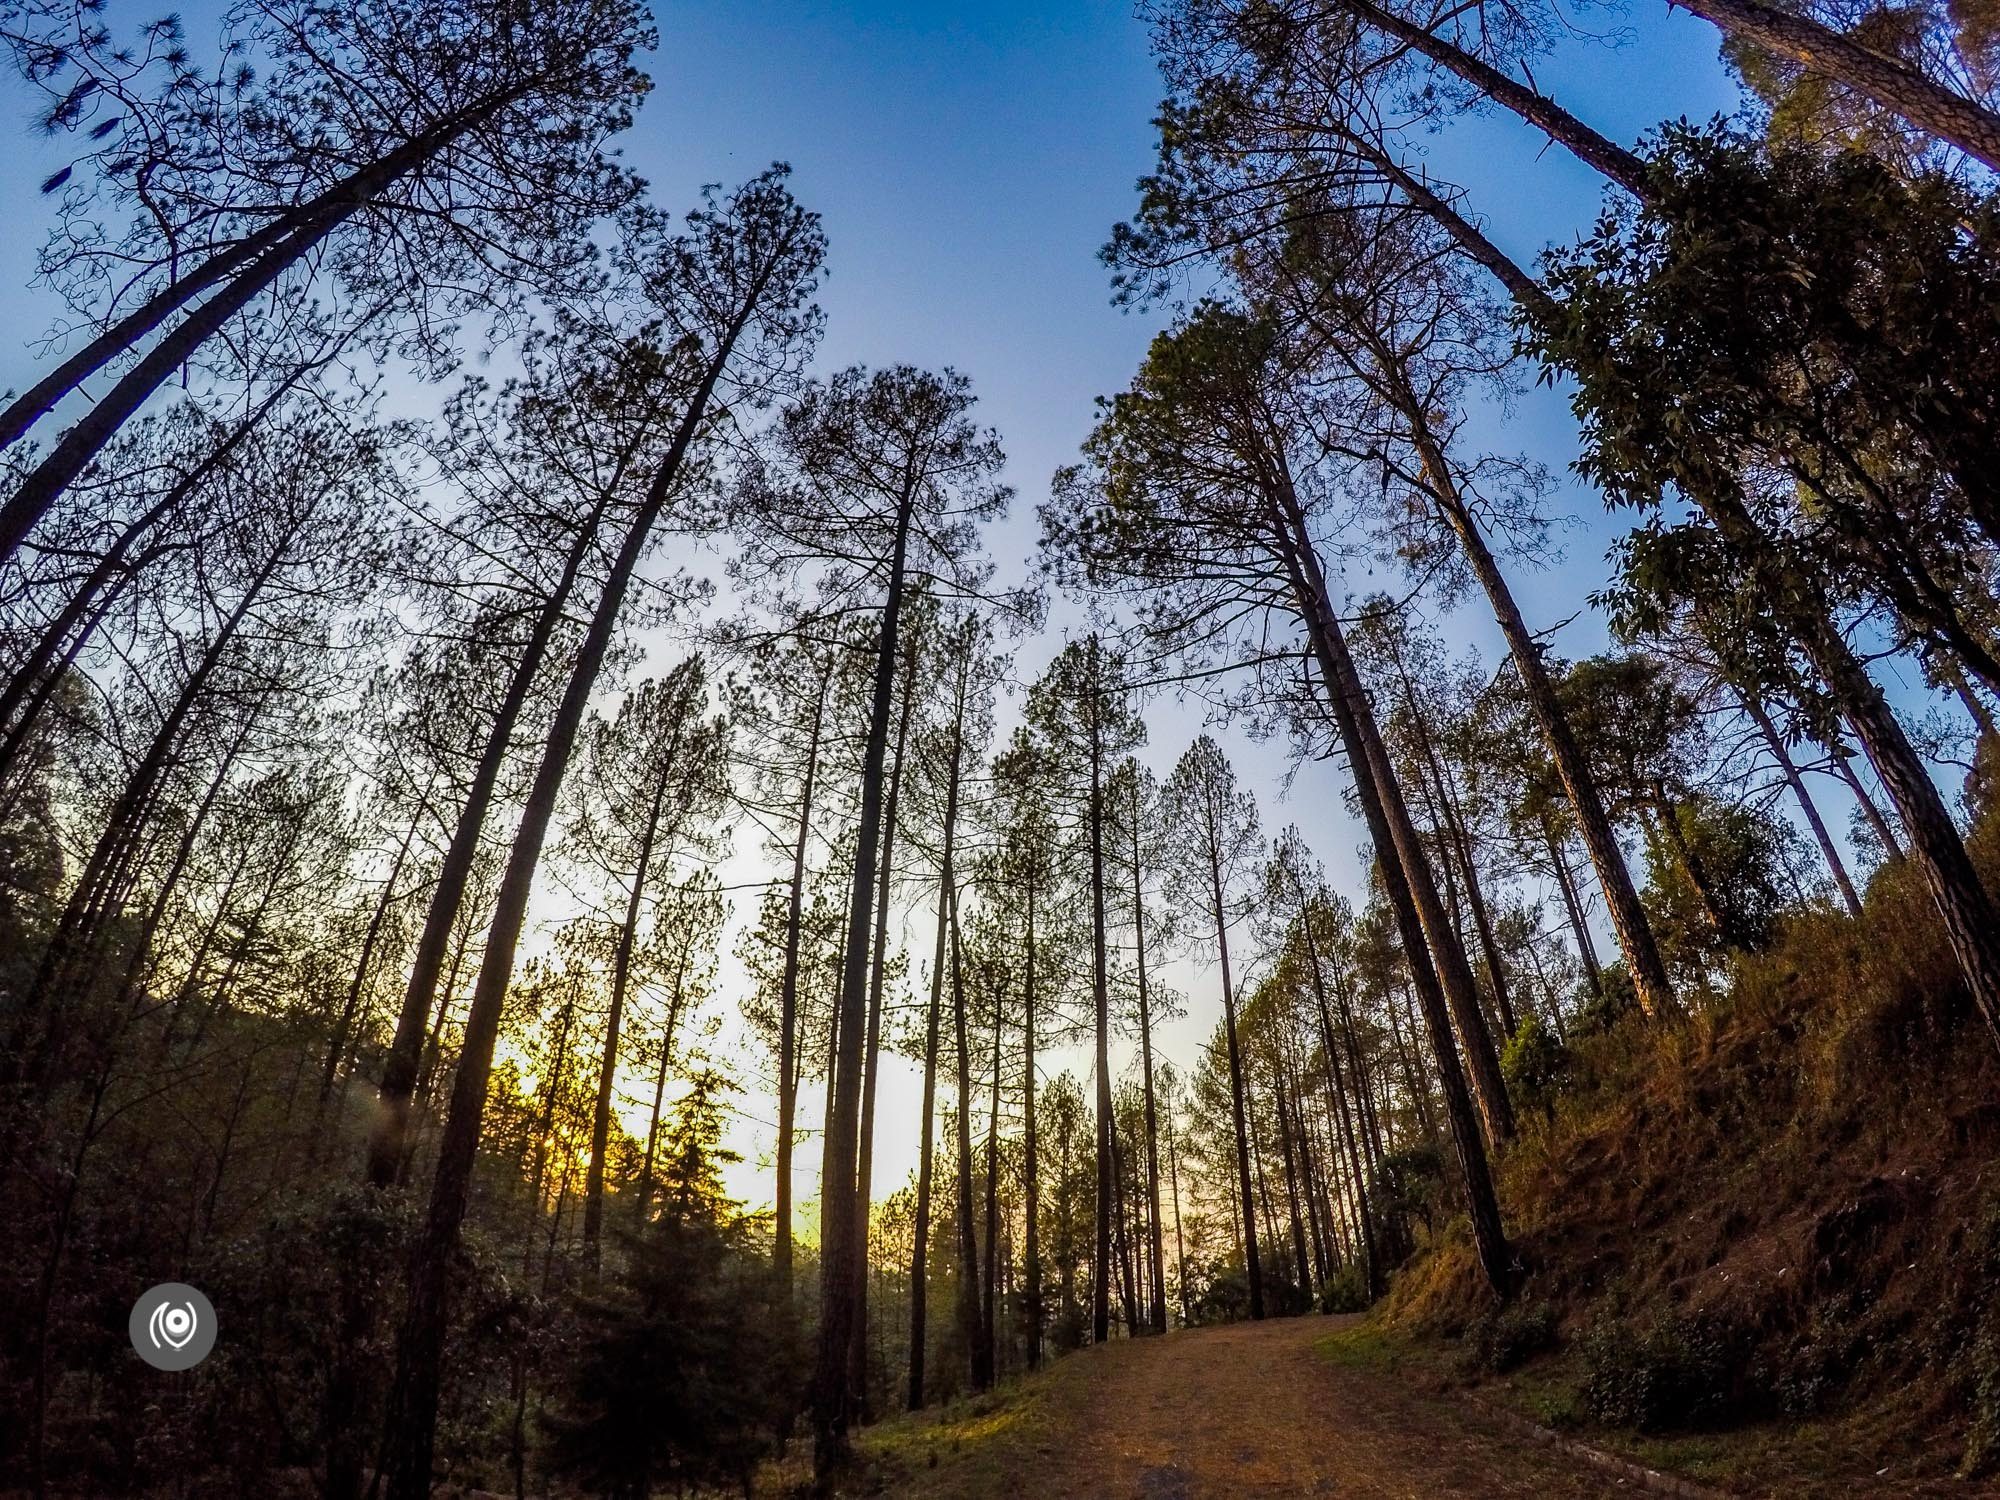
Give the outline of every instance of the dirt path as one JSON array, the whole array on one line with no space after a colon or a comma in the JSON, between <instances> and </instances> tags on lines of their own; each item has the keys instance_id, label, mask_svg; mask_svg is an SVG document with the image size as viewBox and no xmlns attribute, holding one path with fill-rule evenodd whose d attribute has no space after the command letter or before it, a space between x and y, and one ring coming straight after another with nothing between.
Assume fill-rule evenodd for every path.
<instances>
[{"instance_id":1,"label":"dirt path","mask_svg":"<svg viewBox=\"0 0 2000 1500\"><path fill-rule=\"evenodd\" d=\"M937 1430L932 1440L899 1444L906 1476L890 1484L889 1494L971 1500L1220 1500L1224 1498L1337 1496L1344 1500L1438 1500L1507 1497L1583 1500L1617 1491L1617 1482L1451 1401L1422 1393L1394 1374L1330 1364L1313 1346L1351 1320L1312 1317L1178 1333L1163 1339L1122 1341L1064 1359L1024 1400Z\"/></svg>"}]
</instances>

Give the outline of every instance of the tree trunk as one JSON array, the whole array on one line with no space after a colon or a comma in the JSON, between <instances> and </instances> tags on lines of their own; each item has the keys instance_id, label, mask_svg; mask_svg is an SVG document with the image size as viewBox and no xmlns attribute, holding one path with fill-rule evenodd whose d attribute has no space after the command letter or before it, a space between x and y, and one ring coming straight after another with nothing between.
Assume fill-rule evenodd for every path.
<instances>
[{"instance_id":1,"label":"tree trunk","mask_svg":"<svg viewBox=\"0 0 2000 1500\"><path fill-rule=\"evenodd\" d=\"M1896 807L1911 840L1913 852L1973 1000L1996 1045L2000 1047L2000 917L1981 882L1941 796L1882 693L1831 620L1809 603L1795 601L1784 580L1764 577L1765 538L1740 500L1731 495L1702 496L1701 505L1737 554L1749 563L1788 630L1798 640L1848 719Z\"/></svg>"},{"instance_id":2,"label":"tree trunk","mask_svg":"<svg viewBox=\"0 0 2000 1500\"><path fill-rule=\"evenodd\" d=\"M975 1352L977 1364L982 1367L986 1386L991 1386L996 1374L996 1305L998 1274L999 1172L998 1138L1003 1030L1001 1008L996 997L992 1042L989 1128L985 1146L984 1261L983 1265L980 1340Z\"/></svg>"},{"instance_id":3,"label":"tree trunk","mask_svg":"<svg viewBox=\"0 0 2000 1500\"><path fill-rule=\"evenodd\" d=\"M1114 1119L1111 1143L1114 1190L1114 1214L1113 1219L1114 1261L1117 1271L1121 1303L1128 1337L1138 1337L1141 1331L1131 1250L1130 1207L1125 1189L1124 1155L1118 1136Z\"/></svg>"},{"instance_id":4,"label":"tree trunk","mask_svg":"<svg viewBox=\"0 0 2000 1500\"><path fill-rule=\"evenodd\" d=\"M1364 728L1370 710L1339 635L1316 556L1296 514L1282 513L1278 542L1323 679L1328 702L1348 753L1355 784L1391 906L1395 911L1414 985L1422 1004L1444 1093L1477 1253L1488 1282L1503 1295L1510 1293L1516 1281L1516 1263L1505 1236L1478 1119L1453 1037L1450 1012L1426 948L1426 924L1420 917L1412 887L1418 880L1406 877L1405 845L1421 861L1413 836L1398 839L1389 819L1389 803L1396 801L1393 772ZM1470 997L1469 972L1459 982ZM1422 885L1428 885L1427 871L1419 864ZM1442 920L1434 928L1444 937ZM1476 999L1470 1009L1477 1020ZM1504 1107L1504 1088L1497 1101Z\"/></svg>"},{"instance_id":5,"label":"tree trunk","mask_svg":"<svg viewBox=\"0 0 2000 1500\"><path fill-rule=\"evenodd\" d=\"M1905 853L1893 827L1868 792L1854 768L1844 746L1837 744L1828 749L1834 774L1845 783L1858 806L1884 848L1886 858L1891 862L1901 860ZM1849 729L1854 728L1850 718Z\"/></svg>"},{"instance_id":6,"label":"tree trunk","mask_svg":"<svg viewBox=\"0 0 2000 1500\"><path fill-rule=\"evenodd\" d=\"M1094 1227L1092 1341L1104 1343L1109 1335L1112 1269L1111 1216L1114 1205L1113 1148L1114 1121L1109 1049L1110 1026L1105 858L1103 827L1105 815L1103 776L1101 654L1095 637L1091 638L1091 686L1089 763L1088 824L1092 935L1096 1089L1097 1195Z\"/></svg>"},{"instance_id":7,"label":"tree trunk","mask_svg":"<svg viewBox=\"0 0 2000 1500\"><path fill-rule=\"evenodd\" d=\"M914 1218L908 1392L908 1409L915 1412L924 1406L927 1329L927 1274L934 1159L935 1084L950 895L950 873L948 869L940 883L936 944L927 1017L919 1173Z\"/></svg>"},{"instance_id":8,"label":"tree trunk","mask_svg":"<svg viewBox=\"0 0 2000 1500\"><path fill-rule=\"evenodd\" d=\"M797 1018L800 951L807 852L812 820L826 699L832 675L830 658L821 674L811 730L793 859L780 1004L780 1030L773 1268L789 1311L793 1289L793 1167L798 1080Z\"/></svg>"},{"instance_id":9,"label":"tree trunk","mask_svg":"<svg viewBox=\"0 0 2000 1500\"><path fill-rule=\"evenodd\" d=\"M1690 841L1680 815L1681 806L1672 799L1663 782L1656 779L1652 787L1651 803L1655 824L1700 902L1704 915L1717 939L1726 947L1739 948L1744 945L1727 912L1721 905L1718 893L1697 850Z\"/></svg>"},{"instance_id":10,"label":"tree trunk","mask_svg":"<svg viewBox=\"0 0 2000 1500\"><path fill-rule=\"evenodd\" d=\"M0 560L12 557L32 530L131 416L220 329L272 285L321 241L325 228L279 242L159 342L72 426L24 479L0 510Z\"/></svg>"},{"instance_id":11,"label":"tree trunk","mask_svg":"<svg viewBox=\"0 0 2000 1500\"><path fill-rule=\"evenodd\" d=\"M674 1040L684 996L684 987L692 943L683 946L677 965L674 986L663 1031L646 1145L635 1190L635 1231L643 1232L649 1222L654 1179L654 1167L661 1127L665 1087L671 1066Z\"/></svg>"},{"instance_id":12,"label":"tree trunk","mask_svg":"<svg viewBox=\"0 0 2000 1500\"><path fill-rule=\"evenodd\" d=\"M1146 1145L1147 1199L1149 1214L1148 1259L1151 1277L1150 1324L1156 1335L1168 1331L1164 1283L1164 1246L1160 1218L1159 1163L1150 1006L1145 947L1145 913L1142 887L1138 797L1135 783L1132 853L1136 977L1139 1013Z\"/></svg>"},{"instance_id":13,"label":"tree trunk","mask_svg":"<svg viewBox=\"0 0 2000 1500\"><path fill-rule=\"evenodd\" d=\"M1024 1133L1025 1275L1024 1315L1027 1365L1031 1371L1041 1364L1043 1349L1043 1282L1039 1230L1040 1194L1036 1109L1037 1089L1037 969L1036 938L1037 890L1031 881L1025 894L1026 938L1024 972Z\"/></svg>"},{"instance_id":14,"label":"tree trunk","mask_svg":"<svg viewBox=\"0 0 2000 1500\"><path fill-rule=\"evenodd\" d=\"M1297 1287L1303 1307L1309 1307L1312 1299L1312 1275L1301 1207L1303 1187L1302 1172L1285 1095L1282 1060L1276 1060L1273 1069L1273 1095L1279 1129Z\"/></svg>"},{"instance_id":15,"label":"tree trunk","mask_svg":"<svg viewBox=\"0 0 2000 1500\"><path fill-rule=\"evenodd\" d=\"M1257 1237L1251 1179L1251 1150L1248 1123L1247 1081L1240 1047L1227 938L1227 927L1219 865L1211 842L1210 865L1212 912L1218 943L1231 1093L1232 1117L1236 1148L1239 1192L1242 1203L1246 1270L1249 1285L1250 1315L1253 1320L1263 1319L1267 1311Z\"/></svg>"},{"instance_id":16,"label":"tree trunk","mask_svg":"<svg viewBox=\"0 0 2000 1500\"><path fill-rule=\"evenodd\" d=\"M912 475L900 498L882 613L861 782L862 798L839 996L838 1055L822 1179L822 1296L820 1340L813 1392L816 1468L823 1475L846 1456L853 1392L847 1388L850 1352L858 1320L862 1268L855 1252L867 1206L857 1201L856 1173L872 904L882 823L884 780L899 645L908 539L918 488Z\"/></svg>"},{"instance_id":17,"label":"tree trunk","mask_svg":"<svg viewBox=\"0 0 2000 1500\"><path fill-rule=\"evenodd\" d=\"M1581 903L1565 853L1552 825L1544 815L1542 823L1545 842L1578 948L1579 961L1583 969L1586 985L1593 997L1601 999L1604 993L1601 969Z\"/></svg>"},{"instance_id":18,"label":"tree trunk","mask_svg":"<svg viewBox=\"0 0 2000 1500\"><path fill-rule=\"evenodd\" d=\"M1325 121L1322 125L1392 182L1406 201L1440 225L1468 257L1499 279L1513 299L1534 311L1554 311L1556 304L1544 288L1453 207L1365 135L1347 130L1338 121Z\"/></svg>"},{"instance_id":19,"label":"tree trunk","mask_svg":"<svg viewBox=\"0 0 2000 1500\"><path fill-rule=\"evenodd\" d=\"M1846 866L1782 736L1761 702L1753 692L1738 688L1738 698L1770 750L1797 802L1850 915L1859 918L1862 913L1861 903Z\"/></svg>"},{"instance_id":20,"label":"tree trunk","mask_svg":"<svg viewBox=\"0 0 2000 1500\"><path fill-rule=\"evenodd\" d=\"M1960 94L1932 80L1903 61L1877 51L1805 15L1753 0L1677 0L1684 8L1710 22L1729 35L1801 64L1807 71L1852 88L1928 134L1958 147L1991 169L2000 171L2000 117Z\"/></svg>"},{"instance_id":21,"label":"tree trunk","mask_svg":"<svg viewBox=\"0 0 2000 1500\"><path fill-rule=\"evenodd\" d=\"M219 329L390 184L423 166L472 129L527 92L535 80L523 78L360 170L184 275L97 336L0 413L0 450L8 447L87 378L142 341L211 286L222 287L151 350L61 438L0 511L0 561L10 558L42 515L134 412Z\"/></svg>"},{"instance_id":22,"label":"tree trunk","mask_svg":"<svg viewBox=\"0 0 2000 1500\"><path fill-rule=\"evenodd\" d=\"M1164 1128L1168 1152L1169 1182L1174 1219L1178 1284L1183 1326L1192 1322L1184 1236L1181 1218L1178 1182L1177 1145L1172 1126L1170 1098L1165 1109Z\"/></svg>"},{"instance_id":23,"label":"tree trunk","mask_svg":"<svg viewBox=\"0 0 2000 1500\"><path fill-rule=\"evenodd\" d=\"M1945 653L1939 653L1935 663L1940 676L1960 702L1973 722L1978 737L1985 738L2000 734L2000 725L1978 693L1968 682L1956 663Z\"/></svg>"},{"instance_id":24,"label":"tree trunk","mask_svg":"<svg viewBox=\"0 0 2000 1500\"><path fill-rule=\"evenodd\" d=\"M1306 939L1308 966L1313 984L1329 1093L1335 1107L1341 1142L1346 1155L1353 1185L1364 1257L1367 1296L1371 1302L1381 1293L1378 1247L1361 1158L1344 1091L1333 1022L1311 908L1300 891L1300 920Z\"/></svg>"},{"instance_id":25,"label":"tree trunk","mask_svg":"<svg viewBox=\"0 0 2000 1500\"><path fill-rule=\"evenodd\" d=\"M1406 383L1399 391L1422 461L1424 478L1440 510L1454 530L1500 626L1543 739L1558 772L1606 900L1607 911L1643 1011L1655 1018L1671 1013L1676 1002L1652 929L1617 843L1587 760L1575 738L1533 635L1529 632L1508 584L1454 480L1445 456L1429 429L1429 420ZM1393 379L1402 380L1399 366Z\"/></svg>"},{"instance_id":26,"label":"tree trunk","mask_svg":"<svg viewBox=\"0 0 2000 1500\"><path fill-rule=\"evenodd\" d=\"M946 803L942 830L937 929L927 1016L919 1174L915 1213L911 1293L912 1297L908 1405L913 1412L924 1405L927 1328L927 1265L934 1170L935 1088L948 934L955 935L949 952L954 974L954 1004L961 993L956 973L954 854L965 714L969 682L969 663L960 658L952 736L947 766Z\"/></svg>"},{"instance_id":27,"label":"tree trunk","mask_svg":"<svg viewBox=\"0 0 2000 1500\"><path fill-rule=\"evenodd\" d=\"M892 764L883 816L881 860L875 894L875 924L867 1010L868 1014L856 1179L857 1183L856 1306L850 1373L860 1420L867 1421L867 1300L868 1238L872 1185L872 1152L880 1053L880 1028L888 944L888 922L900 788L905 764L905 750L918 664L914 648L905 664Z\"/></svg>"},{"instance_id":28,"label":"tree trunk","mask_svg":"<svg viewBox=\"0 0 2000 1500\"><path fill-rule=\"evenodd\" d=\"M960 1333L967 1349L970 1382L974 1390L985 1390L991 1375L981 1358L982 1330L979 1252L974 1200L971 1131L972 1088L962 957L962 937L957 903L954 895L951 918L952 980L958 1107L956 1111L956 1163L957 1216L960 1264L957 1285L957 1314Z\"/></svg>"},{"instance_id":29,"label":"tree trunk","mask_svg":"<svg viewBox=\"0 0 2000 1500\"><path fill-rule=\"evenodd\" d=\"M59 1025L50 1016L72 976L72 966L82 950L90 948L115 905L116 873L136 845L146 817L181 739L182 731L276 572L303 519L282 534L210 641L127 781L58 920L18 1019L14 1056L27 1059L26 1078L38 1081L58 1042ZM43 1037L33 1040L33 1027L46 1020ZM0 1082L12 1081L0 1072Z\"/></svg>"},{"instance_id":30,"label":"tree trunk","mask_svg":"<svg viewBox=\"0 0 2000 1500\"><path fill-rule=\"evenodd\" d=\"M1449 71L1566 147L1577 158L1642 199L1645 195L1646 165L1641 159L1593 130L1557 104L1423 28L1366 0L1333 0L1336 5L1358 21L1396 39Z\"/></svg>"},{"instance_id":31,"label":"tree trunk","mask_svg":"<svg viewBox=\"0 0 2000 1500\"><path fill-rule=\"evenodd\" d=\"M5 782L63 667L74 661L107 608L139 570L168 549L158 543L127 566L132 548L169 514L182 505L303 375L316 366L308 366L282 382L151 506L127 524L25 654L0 697L0 725L8 726L5 742L0 744L0 782ZM96 609L101 594L108 595Z\"/></svg>"},{"instance_id":32,"label":"tree trunk","mask_svg":"<svg viewBox=\"0 0 2000 1500\"><path fill-rule=\"evenodd\" d=\"M494 716L443 858L412 959L394 1038L384 1060L376 1118L367 1147L366 1178L376 1188L387 1188L402 1178L407 1162L410 1105L421 1068L425 1031L502 769L533 685L567 609L608 508L608 499L600 500L577 530L556 585L537 615Z\"/></svg>"},{"instance_id":33,"label":"tree trunk","mask_svg":"<svg viewBox=\"0 0 2000 1500\"><path fill-rule=\"evenodd\" d=\"M586 1171L582 1224L582 1254L586 1283L594 1285L601 1266L601 1238L605 1166L621 1027L647 885L682 736L681 725L677 722L648 810L630 890L615 949L612 978L593 1114L589 1159Z\"/></svg>"},{"instance_id":34,"label":"tree trunk","mask_svg":"<svg viewBox=\"0 0 2000 1500\"><path fill-rule=\"evenodd\" d=\"M1494 1015L1504 1036L1512 1036L1516 1027L1504 969L1480 888L1469 836L1458 819L1444 769L1406 673L1399 659L1396 665L1420 758L1417 781L1418 796L1431 814L1443 858L1447 902L1462 948L1464 923L1458 906L1455 876L1464 880L1475 932L1488 968Z\"/></svg>"},{"instance_id":35,"label":"tree trunk","mask_svg":"<svg viewBox=\"0 0 2000 1500\"><path fill-rule=\"evenodd\" d=\"M414 1256L391 1411L397 1414L388 1445L388 1500L426 1500L430 1492L450 1274L469 1195L495 1045L536 869L581 722L616 631L617 620L648 537L672 494L687 454L703 422L724 367L763 292L761 281L746 291L746 303L721 339L634 517L604 585L550 729L499 888L441 1139L429 1210Z\"/></svg>"},{"instance_id":36,"label":"tree trunk","mask_svg":"<svg viewBox=\"0 0 2000 1500\"><path fill-rule=\"evenodd\" d=\"M329 1042L318 1094L321 1117L337 1081L340 1059L347 1053L355 1031L361 1001L373 964L373 957L392 906L404 865L415 839L419 822L428 810L428 787L424 800L405 831L366 928L363 946ZM315 1128L315 1152L322 1134Z\"/></svg>"},{"instance_id":37,"label":"tree trunk","mask_svg":"<svg viewBox=\"0 0 2000 1500\"><path fill-rule=\"evenodd\" d=\"M1358 749L1369 769L1371 785L1394 856L1391 895L1398 886L1407 891L1422 941L1410 946L1413 953L1427 949L1434 961L1437 984L1465 1050L1465 1063L1486 1135L1495 1146L1511 1138L1514 1127L1511 1108L1469 966L1438 895L1426 857L1374 722L1373 712L1333 610L1318 560L1294 503L1285 502L1284 518L1288 524L1292 563L1301 586L1300 601L1323 673L1344 734L1350 721L1354 732L1349 754ZM1413 958L1420 995L1427 989Z\"/></svg>"}]
</instances>

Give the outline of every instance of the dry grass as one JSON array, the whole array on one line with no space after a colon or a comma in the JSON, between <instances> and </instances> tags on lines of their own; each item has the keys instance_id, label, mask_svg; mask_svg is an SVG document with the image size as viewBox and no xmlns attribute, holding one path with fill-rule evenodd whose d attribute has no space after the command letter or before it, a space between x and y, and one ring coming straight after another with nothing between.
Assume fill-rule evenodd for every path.
<instances>
[{"instance_id":1,"label":"dry grass","mask_svg":"<svg viewBox=\"0 0 2000 1500\"><path fill-rule=\"evenodd\" d=\"M1579 1397L1590 1339L1636 1341L1658 1327L1714 1330L1731 1352L1730 1387L1709 1431L1647 1438L1645 1458L1758 1494L1823 1493L1853 1482L1878 1493L1996 1493L1949 1483L1955 1470L1988 1473L2000 1380L2000 1072L1991 1038L1974 1017L1915 872L1887 868L1876 878L1860 922L1826 912L1796 918L1771 952L1742 962L1727 993L1697 1013L1663 1027L1630 1021L1575 1045L1580 1082L1546 1121L1534 1119L1498 1168L1504 1211L1530 1272L1524 1297L1553 1307L1560 1346L1506 1383L1524 1406L1553 1421L1587 1422L1590 1404ZM1456 1339L1490 1308L1467 1245L1450 1237L1400 1276L1380 1317L1388 1329ZM1988 871L2000 865L1990 823L1973 841Z\"/></svg>"}]
</instances>

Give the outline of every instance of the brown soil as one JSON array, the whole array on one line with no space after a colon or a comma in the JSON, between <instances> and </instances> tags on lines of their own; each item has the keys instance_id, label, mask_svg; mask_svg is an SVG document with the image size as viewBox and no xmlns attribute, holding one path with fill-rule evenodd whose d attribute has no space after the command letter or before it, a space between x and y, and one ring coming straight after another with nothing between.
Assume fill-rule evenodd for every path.
<instances>
[{"instance_id":1,"label":"brown soil","mask_svg":"<svg viewBox=\"0 0 2000 1500\"><path fill-rule=\"evenodd\" d=\"M895 1436L882 1453L886 1494L971 1500L1202 1500L1243 1497L1339 1496L1343 1500L1446 1500L1459 1497L1583 1500L1618 1490L1618 1481L1448 1397L1427 1394L1393 1372L1331 1365L1313 1346L1354 1319L1310 1317L1175 1333L1165 1338L1120 1341L1068 1357L1023 1398Z\"/></svg>"}]
</instances>

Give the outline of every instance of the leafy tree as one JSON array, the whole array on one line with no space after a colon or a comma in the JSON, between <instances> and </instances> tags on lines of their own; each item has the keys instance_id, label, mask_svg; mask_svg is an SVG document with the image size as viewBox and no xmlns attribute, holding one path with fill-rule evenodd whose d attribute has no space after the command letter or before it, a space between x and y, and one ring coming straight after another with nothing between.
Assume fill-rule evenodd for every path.
<instances>
[{"instance_id":1,"label":"leafy tree","mask_svg":"<svg viewBox=\"0 0 2000 1500\"><path fill-rule=\"evenodd\" d=\"M706 669L701 656L685 660L663 678L644 682L626 696L615 719L595 721L586 734L583 752L590 789L569 821L569 851L602 871L623 903L611 926L611 981L590 1143L582 1228L586 1265L595 1263L599 1254L607 1149L622 1026L645 917L659 893L652 886L681 853L715 856L719 842L713 827L726 795L726 721L704 719L707 696Z\"/></svg>"},{"instance_id":2,"label":"leafy tree","mask_svg":"<svg viewBox=\"0 0 2000 1500\"><path fill-rule=\"evenodd\" d=\"M553 1415L552 1467L607 1498L642 1500L661 1485L739 1488L748 1497L757 1468L770 1450L788 1353L769 1279L749 1234L749 1222L724 1194L716 1168L732 1157L720 1147L722 1079L706 1070L696 1075L667 1132L661 1180L662 1212L638 1235L620 1284L582 1306L581 1338L563 1407Z\"/></svg>"},{"instance_id":3,"label":"leafy tree","mask_svg":"<svg viewBox=\"0 0 2000 1500\"><path fill-rule=\"evenodd\" d=\"M1450 925L1334 608L1314 523L1331 508L1338 490L1309 439L1313 424L1295 413L1304 392L1270 321L1209 303L1156 342L1133 388L1113 402L1090 444L1096 475L1071 474L1044 516L1045 546L1093 587L1135 598L1144 630L1206 671L1247 662L1261 672L1289 658L1270 649L1272 629L1303 631L1326 709L1338 727L1444 1073L1483 1261L1497 1287L1512 1279L1472 1101L1459 1067L1453 1022L1466 1041L1482 1119L1495 1141L1512 1131L1509 1108L1462 945ZM1307 723L1321 723L1316 702Z\"/></svg>"},{"instance_id":4,"label":"leafy tree","mask_svg":"<svg viewBox=\"0 0 2000 1500\"><path fill-rule=\"evenodd\" d=\"M809 345L818 317L810 305L824 248L815 216L796 205L776 168L691 216L688 233L651 246L636 267L664 327L671 327L685 398L658 435L661 441L638 470L643 486L631 509L555 710L502 877L483 964L468 1012L464 1047L441 1140L426 1229L414 1260L397 1378L399 1423L390 1443L390 1500L419 1500L429 1489L445 1326L448 1264L462 1226L500 1013L540 855L584 713L610 649L637 566L671 504L680 501L684 466L702 433L712 430L718 401L754 406L784 388Z\"/></svg>"},{"instance_id":5,"label":"leafy tree","mask_svg":"<svg viewBox=\"0 0 2000 1500\"><path fill-rule=\"evenodd\" d=\"M1907 826L1920 869L1977 1007L2000 1041L2000 927L1941 797L1878 685L1836 621L1834 611L1852 598L1837 563L1860 523L1891 543L1905 532L1900 518L1858 511L1855 497L1875 494L1865 449L1851 429L1866 403L1867 385L1843 382L1843 399L1827 407L1841 421L1795 426L1795 414L1813 404L1822 366L1793 361L1786 345L1766 345L1761 327L1738 316L1746 305L1733 297L1704 305L1687 274L1740 217L1699 211L1704 186L1726 177L1734 148L1694 133L1668 133L1658 177L1668 192L1635 220L1607 219L1586 246L1556 263L1561 308L1534 314L1538 347L1546 358L1578 380L1573 405L1584 424L1585 471L1650 519L1627 544L1625 587L1618 597L1621 624L1641 633L1689 600L1703 597L1741 627L1758 685L1776 684L1820 704L1823 725L1836 713L1851 724ZM1728 405L1726 385L1738 349L1777 378L1768 387L1733 386L1741 406ZM1671 493L1699 507L1699 515L1670 524L1659 513ZM1778 299L1771 328L1797 321L1797 302ZM1926 384L1953 361L1941 356L1920 378ZM1706 419L1696 416L1712 394L1724 396ZM1758 351L1786 347L1782 360Z\"/></svg>"}]
</instances>

